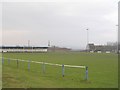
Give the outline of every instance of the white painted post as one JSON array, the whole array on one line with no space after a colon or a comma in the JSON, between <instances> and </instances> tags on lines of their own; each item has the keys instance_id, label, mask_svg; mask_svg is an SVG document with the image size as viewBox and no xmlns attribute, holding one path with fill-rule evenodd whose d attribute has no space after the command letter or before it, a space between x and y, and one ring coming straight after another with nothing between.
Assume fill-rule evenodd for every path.
<instances>
[{"instance_id":1,"label":"white painted post","mask_svg":"<svg viewBox=\"0 0 120 90\"><path fill-rule=\"evenodd\" d=\"M86 65L86 70L85 74L86 72L85 79L86 80L88 80L88 67Z\"/></svg>"},{"instance_id":2,"label":"white painted post","mask_svg":"<svg viewBox=\"0 0 120 90\"><path fill-rule=\"evenodd\" d=\"M64 77L64 64L62 64L62 77Z\"/></svg>"}]
</instances>

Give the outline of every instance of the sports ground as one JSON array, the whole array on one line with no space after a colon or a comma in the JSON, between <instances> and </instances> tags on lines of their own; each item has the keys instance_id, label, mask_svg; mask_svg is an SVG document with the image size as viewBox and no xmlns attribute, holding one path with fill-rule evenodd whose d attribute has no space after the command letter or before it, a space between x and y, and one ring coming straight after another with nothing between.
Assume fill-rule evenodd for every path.
<instances>
[{"instance_id":1,"label":"sports ground","mask_svg":"<svg viewBox=\"0 0 120 90\"><path fill-rule=\"evenodd\" d=\"M56 64L72 65L83 66L88 66L88 80L85 80L85 69L83 68L77 68L65 67L64 74L66 76L62 77L62 67L50 65L45 65L44 72L42 64L36 63L30 63L29 70L28 69L28 62L19 62L19 66L17 66L16 61L11 61L13 60L8 61L8 59L4 59L4 62L2 66L2 72L3 78L2 76L3 81L2 83L3 88L12 88L10 87L19 88L118 88L118 55L113 53L92 53L74 52L50 52L46 53L3 53L3 55L2 56L6 58L10 58L26 60L34 61L51 63Z\"/></svg>"}]
</instances>

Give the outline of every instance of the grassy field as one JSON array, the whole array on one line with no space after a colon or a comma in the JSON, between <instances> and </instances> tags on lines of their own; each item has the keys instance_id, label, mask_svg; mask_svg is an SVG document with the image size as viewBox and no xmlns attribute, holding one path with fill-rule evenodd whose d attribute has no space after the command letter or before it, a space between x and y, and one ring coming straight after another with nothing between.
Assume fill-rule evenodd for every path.
<instances>
[{"instance_id":1,"label":"grassy field","mask_svg":"<svg viewBox=\"0 0 120 90\"><path fill-rule=\"evenodd\" d=\"M56 53L52 52L54 53L4 53L2 57L11 58L21 59L35 61L40 61L44 62L61 64L78 65L83 65L88 66L89 73L89 77L87 81L83 79L85 79L85 69L77 68L69 68L65 67L65 77L62 77L62 68L57 66L52 66L46 65L45 68L45 73L43 73L42 66L41 64L30 63L30 71L28 71L28 63L26 62L19 62L19 66L17 69L17 66L16 61L10 61L10 63L8 63L8 60L4 60L4 64L2 68L3 72L3 87L6 88L12 88L10 87L19 88L117 88L118 86L118 58L117 54L96 53L82 53L78 52L60 53Z\"/></svg>"}]
</instances>

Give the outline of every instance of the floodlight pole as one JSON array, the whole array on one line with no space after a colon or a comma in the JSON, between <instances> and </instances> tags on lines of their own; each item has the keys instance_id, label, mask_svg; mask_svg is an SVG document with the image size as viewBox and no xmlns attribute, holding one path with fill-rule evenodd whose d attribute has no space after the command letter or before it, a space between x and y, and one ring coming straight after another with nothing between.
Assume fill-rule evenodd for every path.
<instances>
[{"instance_id":1,"label":"floodlight pole","mask_svg":"<svg viewBox=\"0 0 120 90\"><path fill-rule=\"evenodd\" d=\"M89 29L87 27L86 31L87 29L87 45L89 44L89 30L88 32ZM88 51L87 48L87 46L86 47L87 52Z\"/></svg>"},{"instance_id":2,"label":"floodlight pole","mask_svg":"<svg viewBox=\"0 0 120 90\"><path fill-rule=\"evenodd\" d=\"M117 53L119 53L118 46L119 45L118 40L118 26L120 25L116 25L117 29Z\"/></svg>"}]
</instances>

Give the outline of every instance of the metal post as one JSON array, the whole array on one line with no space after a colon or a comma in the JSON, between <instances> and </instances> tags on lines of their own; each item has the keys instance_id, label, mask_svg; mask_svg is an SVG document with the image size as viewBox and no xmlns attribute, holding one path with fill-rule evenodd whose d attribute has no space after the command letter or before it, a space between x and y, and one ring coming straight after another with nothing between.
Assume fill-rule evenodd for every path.
<instances>
[{"instance_id":1,"label":"metal post","mask_svg":"<svg viewBox=\"0 0 120 90\"><path fill-rule=\"evenodd\" d=\"M43 73L45 73L45 63L43 61L42 68Z\"/></svg>"},{"instance_id":2,"label":"metal post","mask_svg":"<svg viewBox=\"0 0 120 90\"><path fill-rule=\"evenodd\" d=\"M4 58L2 58L2 66L4 63Z\"/></svg>"},{"instance_id":3,"label":"metal post","mask_svg":"<svg viewBox=\"0 0 120 90\"><path fill-rule=\"evenodd\" d=\"M19 66L18 60L17 59L17 69Z\"/></svg>"},{"instance_id":4,"label":"metal post","mask_svg":"<svg viewBox=\"0 0 120 90\"><path fill-rule=\"evenodd\" d=\"M28 60L28 71L30 71L30 60Z\"/></svg>"},{"instance_id":5,"label":"metal post","mask_svg":"<svg viewBox=\"0 0 120 90\"><path fill-rule=\"evenodd\" d=\"M62 64L62 77L64 77L64 64Z\"/></svg>"},{"instance_id":6,"label":"metal post","mask_svg":"<svg viewBox=\"0 0 120 90\"><path fill-rule=\"evenodd\" d=\"M8 66L10 63L10 59L8 59Z\"/></svg>"},{"instance_id":7,"label":"metal post","mask_svg":"<svg viewBox=\"0 0 120 90\"><path fill-rule=\"evenodd\" d=\"M86 65L86 70L85 74L86 72L85 79L86 80L88 80L88 67Z\"/></svg>"}]
</instances>

